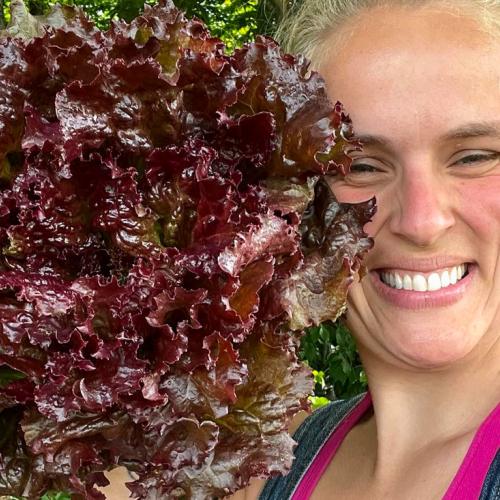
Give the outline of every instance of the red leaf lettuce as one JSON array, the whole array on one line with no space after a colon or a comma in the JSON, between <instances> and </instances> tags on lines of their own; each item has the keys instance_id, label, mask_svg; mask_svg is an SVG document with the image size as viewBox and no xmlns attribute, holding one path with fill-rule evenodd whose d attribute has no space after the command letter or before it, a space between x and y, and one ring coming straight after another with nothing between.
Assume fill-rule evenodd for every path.
<instances>
[{"instance_id":1,"label":"red leaf lettuce","mask_svg":"<svg viewBox=\"0 0 500 500\"><path fill-rule=\"evenodd\" d=\"M103 472L121 464L137 475L128 485L136 498L219 498L245 486L251 477L283 474L291 467L294 443L285 430L296 412L306 407L313 380L296 357L301 329L338 316L345 306L346 290L371 243L361 229L374 213L374 202L352 206L338 204L323 176L349 168L344 149L351 141L351 125L340 104L330 106L321 77L309 72L306 60L283 54L273 40L262 37L229 56L198 20L188 20L167 0L130 23L117 22L106 32L98 31L79 10L58 6L46 19L31 18L17 2L12 25L0 40L0 382L0 494L38 498L44 491L62 489L89 500L104 498L95 486L108 484Z\"/></svg>"}]
</instances>

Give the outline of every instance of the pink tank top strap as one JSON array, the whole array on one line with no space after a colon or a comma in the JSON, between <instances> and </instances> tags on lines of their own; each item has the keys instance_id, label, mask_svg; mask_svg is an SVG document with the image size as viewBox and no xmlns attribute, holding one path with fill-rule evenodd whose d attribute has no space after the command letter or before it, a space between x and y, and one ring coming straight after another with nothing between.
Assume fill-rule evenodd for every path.
<instances>
[{"instance_id":1,"label":"pink tank top strap","mask_svg":"<svg viewBox=\"0 0 500 500\"><path fill-rule=\"evenodd\" d=\"M442 500L472 500L480 497L482 487L491 465L500 448L500 402L483 422L476 432L468 451L446 493ZM304 500L309 499L324 472L328 466L346 435L354 426L372 404L370 393L368 391L364 398L348 413L335 428L310 465L293 495L292 500Z\"/></svg>"},{"instance_id":2,"label":"pink tank top strap","mask_svg":"<svg viewBox=\"0 0 500 500\"><path fill-rule=\"evenodd\" d=\"M371 405L371 397L369 391L349 413L347 413L337 427L331 431L332 433L324 445L311 463L306 473L293 495L292 500L304 500L309 498L325 470L329 464L347 433L351 430L365 412Z\"/></svg>"},{"instance_id":3,"label":"pink tank top strap","mask_svg":"<svg viewBox=\"0 0 500 500\"><path fill-rule=\"evenodd\" d=\"M468 451L454 479L450 485L442 500L477 499L480 497L483 484L489 469L497 453L500 449L500 402L483 422L476 432Z\"/></svg>"}]
</instances>

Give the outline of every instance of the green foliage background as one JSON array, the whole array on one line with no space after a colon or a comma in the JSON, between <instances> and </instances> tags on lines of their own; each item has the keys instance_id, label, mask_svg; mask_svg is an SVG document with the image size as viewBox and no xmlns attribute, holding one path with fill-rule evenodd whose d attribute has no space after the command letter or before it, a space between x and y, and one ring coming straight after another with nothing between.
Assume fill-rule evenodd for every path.
<instances>
[{"instance_id":1,"label":"green foliage background","mask_svg":"<svg viewBox=\"0 0 500 500\"><path fill-rule=\"evenodd\" d=\"M312 367L315 375L315 395L311 398L315 407L320 406L332 399L352 397L366 389L366 380L352 336L342 324L329 322L309 330L302 340L301 358ZM257 34L272 35L280 19L287 11L296 7L301 0L173 0L190 17L195 16L203 20L209 27L212 33L222 39L230 50L254 39ZM129 22L143 10L144 0L58 0L62 4L80 6L101 29L106 29L112 19L123 19ZM44 15L56 2L52 0L24 0L33 15ZM10 0L0 0L0 27L5 25L9 19ZM154 5L157 0L145 0L146 4ZM2 382L2 375L0 371L0 385Z\"/></svg>"},{"instance_id":2,"label":"green foliage background","mask_svg":"<svg viewBox=\"0 0 500 500\"><path fill-rule=\"evenodd\" d=\"M195 16L205 21L210 28L212 33L222 39L230 50L252 39L258 34L273 34L278 21L285 12L297 4L301 0L174 0L174 3L191 17ZM152 5L157 0L59 0L58 3L79 6L91 17L101 29L106 29L111 19L122 19L129 21L138 15L143 8L144 3ZM25 4L29 7L31 13L35 15L45 14L56 2L52 0L25 0ZM0 27L5 26L9 19L9 12L10 0L0 0Z\"/></svg>"},{"instance_id":3,"label":"green foliage background","mask_svg":"<svg viewBox=\"0 0 500 500\"><path fill-rule=\"evenodd\" d=\"M311 398L314 408L324 405L330 400L350 398L366 390L367 384L366 375L361 364L354 340L349 330L339 321L335 323L326 322L317 327L311 327L301 341L301 357L313 370L315 381L314 394Z\"/></svg>"}]
</instances>

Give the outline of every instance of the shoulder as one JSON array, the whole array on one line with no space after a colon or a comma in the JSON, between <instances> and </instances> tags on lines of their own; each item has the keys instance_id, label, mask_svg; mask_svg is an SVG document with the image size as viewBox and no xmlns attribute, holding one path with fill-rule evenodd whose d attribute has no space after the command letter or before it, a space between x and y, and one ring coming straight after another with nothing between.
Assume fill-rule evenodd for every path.
<instances>
[{"instance_id":1,"label":"shoulder","mask_svg":"<svg viewBox=\"0 0 500 500\"><path fill-rule=\"evenodd\" d=\"M294 453L295 457L293 467L287 476L281 476L267 480L257 479L253 480L249 486L225 500L284 500L290 496L295 486L300 480L307 467L321 447L346 414L362 399L363 394L350 399L333 401L309 414L302 412L295 417L290 426L289 431L297 443Z\"/></svg>"},{"instance_id":2,"label":"shoulder","mask_svg":"<svg viewBox=\"0 0 500 500\"><path fill-rule=\"evenodd\" d=\"M362 400L366 393L363 393L352 398L333 401L318 409L308 416L292 435L299 445L304 440L304 436L308 438L311 433L317 433L319 429L326 431L329 435L350 411Z\"/></svg>"}]
</instances>

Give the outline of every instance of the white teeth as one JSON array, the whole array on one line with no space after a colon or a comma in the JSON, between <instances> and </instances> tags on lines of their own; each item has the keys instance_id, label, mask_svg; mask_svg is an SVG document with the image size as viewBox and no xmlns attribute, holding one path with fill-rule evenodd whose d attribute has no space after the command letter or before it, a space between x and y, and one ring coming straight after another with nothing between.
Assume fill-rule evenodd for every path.
<instances>
[{"instance_id":1,"label":"white teeth","mask_svg":"<svg viewBox=\"0 0 500 500\"><path fill-rule=\"evenodd\" d=\"M441 287L446 287L450 285L450 276L448 271L446 269L441 275Z\"/></svg>"},{"instance_id":2,"label":"white teeth","mask_svg":"<svg viewBox=\"0 0 500 500\"><path fill-rule=\"evenodd\" d=\"M395 288L400 289L404 288L403 287L403 281L399 274L395 273Z\"/></svg>"},{"instance_id":3,"label":"white teeth","mask_svg":"<svg viewBox=\"0 0 500 500\"><path fill-rule=\"evenodd\" d=\"M457 269L456 267L453 267L450 274L450 282L451 284L455 284L457 281L458 276L456 275L458 274Z\"/></svg>"},{"instance_id":4,"label":"white teeth","mask_svg":"<svg viewBox=\"0 0 500 500\"><path fill-rule=\"evenodd\" d=\"M440 273L436 272L431 273L427 278L421 274L416 274L412 275L406 274L402 276L395 272L384 272L380 274L383 282L392 288L410 290L421 292L430 291L435 291L453 285L463 277L467 270L467 265L464 264L448 269Z\"/></svg>"},{"instance_id":5,"label":"white teeth","mask_svg":"<svg viewBox=\"0 0 500 500\"><path fill-rule=\"evenodd\" d=\"M405 275L403 279L403 288L406 290L412 290L412 280L410 276L409 275Z\"/></svg>"},{"instance_id":6,"label":"white teeth","mask_svg":"<svg viewBox=\"0 0 500 500\"><path fill-rule=\"evenodd\" d=\"M462 264L461 267L461 273L459 277L460 280L465 274L467 269L467 268L465 264Z\"/></svg>"},{"instance_id":7,"label":"white teeth","mask_svg":"<svg viewBox=\"0 0 500 500\"><path fill-rule=\"evenodd\" d=\"M423 275L418 274L413 277L413 290L416 291L422 292L427 291L427 281Z\"/></svg>"},{"instance_id":8,"label":"white teeth","mask_svg":"<svg viewBox=\"0 0 500 500\"><path fill-rule=\"evenodd\" d=\"M442 284L440 276L438 273L432 273L427 279L427 287L428 291L432 291L439 290L442 286Z\"/></svg>"}]
</instances>

